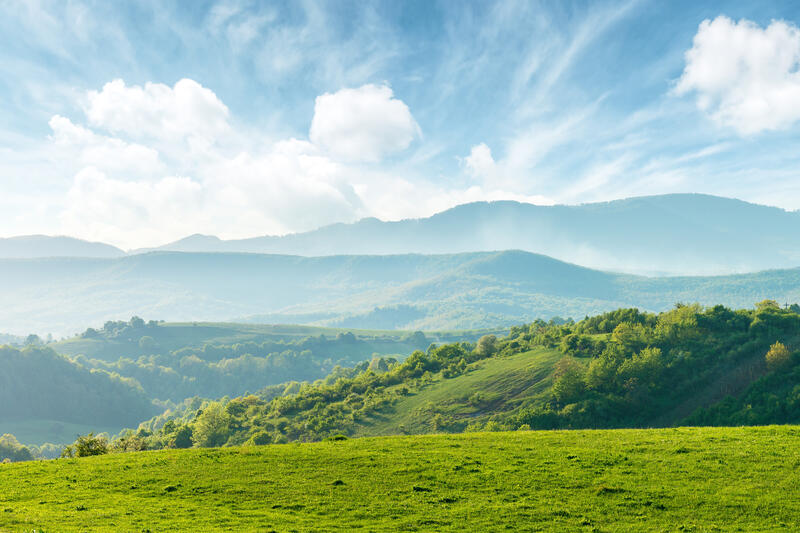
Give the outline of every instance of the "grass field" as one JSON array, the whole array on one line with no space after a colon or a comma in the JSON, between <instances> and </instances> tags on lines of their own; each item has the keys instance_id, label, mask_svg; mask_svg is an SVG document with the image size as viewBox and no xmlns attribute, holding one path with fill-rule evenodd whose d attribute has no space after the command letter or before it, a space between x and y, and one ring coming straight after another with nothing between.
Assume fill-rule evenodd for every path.
<instances>
[{"instance_id":1,"label":"grass field","mask_svg":"<svg viewBox=\"0 0 800 533\"><path fill-rule=\"evenodd\" d=\"M158 344L158 351L165 352L189 346L198 348L206 344L233 344L247 342L281 341L288 342L321 335L331 339L342 333L351 332L363 340L375 342L375 350L381 353L388 353L381 345L390 345L395 353L409 353L419 347L403 342L411 332L394 330L369 330L349 328L332 328L296 325L277 325L234 323L211 323L205 322L179 323L161 323L158 328L145 330L135 336L135 342L113 339L86 339L79 336L50 344L57 352L67 355L83 354L89 357L120 356L140 355L138 340L142 335L152 336ZM431 342L444 343L466 340L476 340L481 336L488 333L503 335L507 332L507 327L477 330L429 331L424 332Z\"/></svg>"},{"instance_id":2,"label":"grass field","mask_svg":"<svg viewBox=\"0 0 800 533\"><path fill-rule=\"evenodd\" d=\"M491 358L474 363L470 371L451 379L446 379L439 375L434 378L434 382L403 398L387 413L362 429L362 435L390 435L404 432L421 433L429 431L430 412L435 411L452 417L457 420L469 420L485 415L513 409L524 399L533 398L547 391L552 382L551 376L553 364L564 355L558 351L539 347L531 351L500 358ZM470 403L470 398L476 393L481 393L483 401L477 405Z\"/></svg>"},{"instance_id":3,"label":"grass field","mask_svg":"<svg viewBox=\"0 0 800 533\"><path fill-rule=\"evenodd\" d=\"M0 531L356 531L502 531L795 531L800 529L800 427L760 427L491 433L354 439L345 441L238 448L150 452L0 466Z\"/></svg>"}]
</instances>

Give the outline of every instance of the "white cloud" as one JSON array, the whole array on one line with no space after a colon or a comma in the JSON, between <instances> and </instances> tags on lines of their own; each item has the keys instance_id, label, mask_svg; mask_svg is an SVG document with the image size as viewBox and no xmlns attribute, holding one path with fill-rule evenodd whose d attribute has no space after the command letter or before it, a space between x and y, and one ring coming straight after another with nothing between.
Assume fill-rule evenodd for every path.
<instances>
[{"instance_id":1,"label":"white cloud","mask_svg":"<svg viewBox=\"0 0 800 533\"><path fill-rule=\"evenodd\" d=\"M209 145L230 130L228 122L229 110L212 91L191 79L181 79L172 87L159 83L147 83L143 86L127 86L123 80L117 79L104 85L101 91L89 91L86 112L90 125L101 128L115 134L124 134L137 139L150 138L175 141L185 139L196 145Z\"/></svg>"},{"instance_id":2,"label":"white cloud","mask_svg":"<svg viewBox=\"0 0 800 533\"><path fill-rule=\"evenodd\" d=\"M195 154L189 138L195 131L178 123L182 113L204 108L181 96L196 89L203 102L226 112L218 114L219 121L203 121L212 133L227 126L227 110L212 92L187 79L177 83L175 90L159 83L129 88L119 79L90 94L87 120L91 125L142 139L136 143L102 133L56 114L50 121L54 151L65 163L65 169L74 176L60 212L60 232L88 239L108 242L129 249L163 244L197 232L233 238L311 230L335 222L349 222L368 215L389 219L429 215L461 203L484 200L510 199L541 204L553 203L549 198L506 188L495 178L503 169L486 144L478 144L462 162L476 180L465 187L397 177L406 170L365 166L351 162L373 161L406 148L420 132L406 104L394 98L389 87L369 85L319 96L309 140L291 138L277 142L233 133L228 144L210 143L202 154ZM181 100L182 109L172 109ZM112 111L118 103L120 114Z\"/></svg>"},{"instance_id":3,"label":"white cloud","mask_svg":"<svg viewBox=\"0 0 800 533\"><path fill-rule=\"evenodd\" d=\"M67 118L55 114L48 123L53 132L52 138L56 145L66 149L75 151L74 160L82 166L92 166L117 175L153 175L164 170L157 150L140 144L130 143L114 138L100 135L82 126L75 124Z\"/></svg>"},{"instance_id":4,"label":"white cloud","mask_svg":"<svg viewBox=\"0 0 800 533\"><path fill-rule=\"evenodd\" d=\"M464 158L464 163L469 172L475 177L483 180L490 179L496 171L496 163L489 148L485 143L481 143L471 148L470 155Z\"/></svg>"},{"instance_id":5,"label":"white cloud","mask_svg":"<svg viewBox=\"0 0 800 533\"><path fill-rule=\"evenodd\" d=\"M783 21L773 21L765 29L745 19L735 22L724 15L712 20L705 20L700 25L691 49L686 52L686 67L675 88L677 95L695 92L698 107L709 114L719 124L733 128L741 134L746 135L768 130L786 129L800 119L800 28Z\"/></svg>"},{"instance_id":6,"label":"white cloud","mask_svg":"<svg viewBox=\"0 0 800 533\"><path fill-rule=\"evenodd\" d=\"M84 238L130 246L140 246L146 243L162 242L166 235L187 235L194 232L193 228L204 208L204 191L201 185L186 177L165 177L154 182L144 181L126 181L110 178L104 173L93 167L86 167L77 174L67 195L66 209L61 214L62 229L66 233Z\"/></svg>"},{"instance_id":7,"label":"white cloud","mask_svg":"<svg viewBox=\"0 0 800 533\"><path fill-rule=\"evenodd\" d=\"M355 89L349 88L333 93L326 93L316 98L315 111L310 130L310 140L336 157L352 161L378 161L385 156L408 148L412 141L422 134L407 105L400 100L394 98L392 90L388 86L368 84Z\"/></svg>"}]
</instances>

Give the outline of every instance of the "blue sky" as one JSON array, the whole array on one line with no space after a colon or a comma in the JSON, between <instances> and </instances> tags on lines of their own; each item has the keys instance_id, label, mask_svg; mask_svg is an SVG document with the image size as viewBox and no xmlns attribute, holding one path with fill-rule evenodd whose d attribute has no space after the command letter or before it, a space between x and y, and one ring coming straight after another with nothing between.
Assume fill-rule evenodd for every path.
<instances>
[{"instance_id":1,"label":"blue sky","mask_svg":"<svg viewBox=\"0 0 800 533\"><path fill-rule=\"evenodd\" d=\"M0 236L36 233L73 235L129 248L161 244L198 231L230 238L308 230L320 225L372 216L387 219L424 216L467 201L509 199L542 203L577 203L673 192L704 192L793 209L800 208L798 129L800 125L800 5L795 2L355 2L0 2Z\"/></svg>"}]
</instances>

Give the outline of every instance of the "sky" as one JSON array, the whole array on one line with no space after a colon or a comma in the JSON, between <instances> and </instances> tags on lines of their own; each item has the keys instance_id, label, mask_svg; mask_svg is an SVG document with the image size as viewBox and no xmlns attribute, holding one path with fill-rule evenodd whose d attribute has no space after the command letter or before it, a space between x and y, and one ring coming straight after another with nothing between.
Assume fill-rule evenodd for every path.
<instances>
[{"instance_id":1,"label":"sky","mask_svg":"<svg viewBox=\"0 0 800 533\"><path fill-rule=\"evenodd\" d=\"M465 202L506 199L542 204L597 202L642 195L687 192L715 194L793 210L800 209L800 28L800 2L623 1L619 2L453 1L137 2L0 0L0 237L29 234L67 235L113 244L126 249L160 245L197 232L231 238L296 232L372 216L387 220L425 216Z\"/></svg>"}]
</instances>

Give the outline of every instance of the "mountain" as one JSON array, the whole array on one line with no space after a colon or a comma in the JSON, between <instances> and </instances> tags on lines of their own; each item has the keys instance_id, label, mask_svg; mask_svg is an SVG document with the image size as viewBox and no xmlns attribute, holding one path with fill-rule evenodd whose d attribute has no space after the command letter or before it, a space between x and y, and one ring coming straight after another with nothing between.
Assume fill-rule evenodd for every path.
<instances>
[{"instance_id":1,"label":"mountain","mask_svg":"<svg viewBox=\"0 0 800 533\"><path fill-rule=\"evenodd\" d=\"M698 194L671 194L572 206L540 206L509 201L481 202L462 205L426 218L386 222L373 218L364 219L352 224L335 224L305 233L234 240L222 240L212 236L195 235L161 247L161 251L270 253L315 256L345 254L398 254L417 253L434 254L519 249L598 269L644 274L716 274L749 272L773 268L788 268L800 265L800 213L730 199Z\"/></svg>"},{"instance_id":2,"label":"mountain","mask_svg":"<svg viewBox=\"0 0 800 533\"><path fill-rule=\"evenodd\" d=\"M678 301L746 307L766 298L792 302L800 301L800 268L724 276L654 278L603 272L520 251L431 255L389 255L308 257L258 254L157 252L109 259L84 258L0 259L0 293L7 305L0 306L0 323L5 331L19 336L30 332L62 334L81 331L90 325L99 326L108 319L126 320L135 314L148 319L166 319L178 321L215 321L246 317L257 322L303 324L346 328L447 330L502 326L556 316L577 318L621 307L634 306L653 311L668 309Z\"/></svg>"},{"instance_id":3,"label":"mountain","mask_svg":"<svg viewBox=\"0 0 800 533\"><path fill-rule=\"evenodd\" d=\"M31 235L7 238L0 238L0 258L32 258L55 257L78 257L111 258L126 255L123 250L104 243L91 242L69 237L57 236Z\"/></svg>"}]
</instances>

